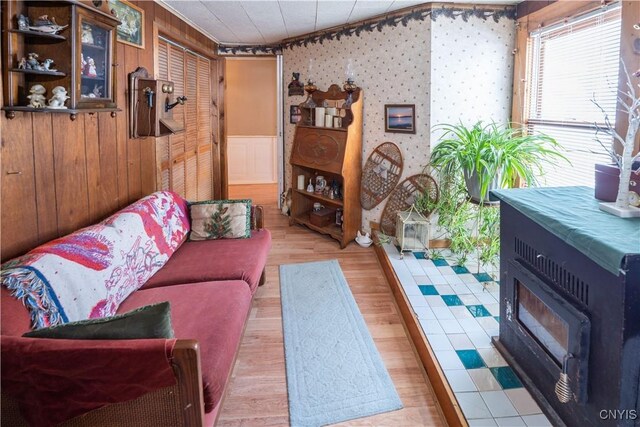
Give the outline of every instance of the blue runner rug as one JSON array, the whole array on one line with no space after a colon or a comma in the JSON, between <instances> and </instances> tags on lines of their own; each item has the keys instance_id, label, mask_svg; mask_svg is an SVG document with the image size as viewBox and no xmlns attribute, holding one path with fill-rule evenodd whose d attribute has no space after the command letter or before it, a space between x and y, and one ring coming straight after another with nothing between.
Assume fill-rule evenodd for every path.
<instances>
[{"instance_id":1,"label":"blue runner rug","mask_svg":"<svg viewBox=\"0 0 640 427\"><path fill-rule=\"evenodd\" d=\"M280 275L282 310L290 418L291 426L320 426L403 408L402 404L381 359L337 261L330 261L280 265Z\"/></svg>"}]
</instances>

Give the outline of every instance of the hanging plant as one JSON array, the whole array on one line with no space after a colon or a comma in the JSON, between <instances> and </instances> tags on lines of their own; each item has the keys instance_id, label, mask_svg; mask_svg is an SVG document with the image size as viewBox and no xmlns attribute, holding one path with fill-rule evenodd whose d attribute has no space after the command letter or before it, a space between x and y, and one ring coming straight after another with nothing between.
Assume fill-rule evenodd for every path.
<instances>
[{"instance_id":1,"label":"hanging plant","mask_svg":"<svg viewBox=\"0 0 640 427\"><path fill-rule=\"evenodd\" d=\"M529 186L537 185L536 176L541 175L545 163L553 164L566 159L560 152L561 146L552 138L542 134L527 134L521 129L508 126L504 127L493 123L486 125L479 121L470 127L460 124L445 124L434 127L444 131L439 143L432 150L430 164L443 176L451 177L456 176L464 178L470 197L477 202L489 200L489 190L496 188L511 188L520 180Z\"/></svg>"}]
</instances>

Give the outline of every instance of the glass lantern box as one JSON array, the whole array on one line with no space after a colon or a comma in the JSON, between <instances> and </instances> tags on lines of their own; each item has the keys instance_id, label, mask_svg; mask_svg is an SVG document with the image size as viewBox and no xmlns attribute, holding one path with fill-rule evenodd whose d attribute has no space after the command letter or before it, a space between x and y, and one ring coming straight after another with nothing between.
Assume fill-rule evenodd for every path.
<instances>
[{"instance_id":1,"label":"glass lantern box","mask_svg":"<svg viewBox=\"0 0 640 427\"><path fill-rule=\"evenodd\" d=\"M402 252L409 251L422 251L429 247L429 222L426 217L413 209L407 211L400 211L397 213L396 232L396 239L399 247Z\"/></svg>"}]
</instances>

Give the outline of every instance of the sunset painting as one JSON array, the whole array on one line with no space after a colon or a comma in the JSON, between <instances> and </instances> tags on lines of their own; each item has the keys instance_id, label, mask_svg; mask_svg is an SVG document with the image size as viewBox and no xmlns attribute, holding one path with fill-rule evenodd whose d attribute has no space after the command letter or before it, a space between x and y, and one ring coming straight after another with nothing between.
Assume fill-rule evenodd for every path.
<instances>
[{"instance_id":1,"label":"sunset painting","mask_svg":"<svg viewBox=\"0 0 640 427\"><path fill-rule=\"evenodd\" d=\"M385 132L415 133L415 105L385 105Z\"/></svg>"}]
</instances>

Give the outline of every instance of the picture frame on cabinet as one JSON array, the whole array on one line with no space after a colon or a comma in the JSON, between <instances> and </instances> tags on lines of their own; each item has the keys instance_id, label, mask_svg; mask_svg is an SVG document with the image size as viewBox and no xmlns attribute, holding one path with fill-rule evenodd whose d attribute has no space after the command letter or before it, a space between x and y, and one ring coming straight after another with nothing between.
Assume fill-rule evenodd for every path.
<instances>
[{"instance_id":1,"label":"picture frame on cabinet","mask_svg":"<svg viewBox=\"0 0 640 427\"><path fill-rule=\"evenodd\" d=\"M141 8L125 0L109 0L109 8L112 14L122 22L117 28L117 41L137 48L144 49L145 45L144 28L144 10Z\"/></svg>"},{"instance_id":2,"label":"picture frame on cabinet","mask_svg":"<svg viewBox=\"0 0 640 427\"><path fill-rule=\"evenodd\" d=\"M290 108L290 123L293 124L297 124L301 119L301 111L299 106L297 105L291 105Z\"/></svg>"},{"instance_id":3,"label":"picture frame on cabinet","mask_svg":"<svg viewBox=\"0 0 640 427\"><path fill-rule=\"evenodd\" d=\"M384 106L385 110L385 132L392 133L404 133L415 134L416 132L415 119L415 104L387 104Z\"/></svg>"}]
</instances>

